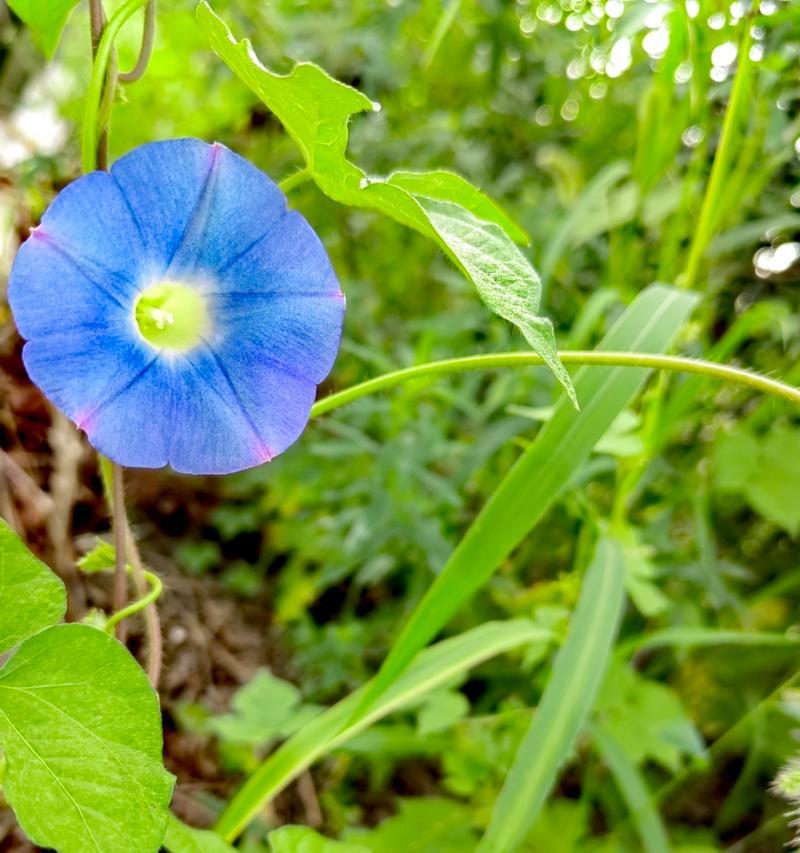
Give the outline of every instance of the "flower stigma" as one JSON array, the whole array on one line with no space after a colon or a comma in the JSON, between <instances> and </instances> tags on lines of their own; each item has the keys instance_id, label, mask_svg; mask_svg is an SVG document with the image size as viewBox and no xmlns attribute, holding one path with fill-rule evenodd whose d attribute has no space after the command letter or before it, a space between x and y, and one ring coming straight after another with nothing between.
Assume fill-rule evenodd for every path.
<instances>
[{"instance_id":1,"label":"flower stigma","mask_svg":"<svg viewBox=\"0 0 800 853\"><path fill-rule=\"evenodd\" d=\"M182 283L164 280L142 292L135 303L134 316L139 331L146 341L156 348L180 351L187 351L201 343L209 325L209 321L205 298L194 288Z\"/></svg>"}]
</instances>

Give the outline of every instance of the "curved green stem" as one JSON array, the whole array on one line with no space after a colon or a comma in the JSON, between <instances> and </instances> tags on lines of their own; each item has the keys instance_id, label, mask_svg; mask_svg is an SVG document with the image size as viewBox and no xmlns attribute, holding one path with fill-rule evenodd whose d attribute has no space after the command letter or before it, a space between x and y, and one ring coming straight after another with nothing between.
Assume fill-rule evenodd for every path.
<instances>
[{"instance_id":1,"label":"curved green stem","mask_svg":"<svg viewBox=\"0 0 800 853\"><path fill-rule=\"evenodd\" d=\"M113 51L114 41L124 23L139 9L146 4L147 0L128 0L113 14L104 28L97 49L87 93L82 132L81 148L83 172L92 172L97 166L98 139L100 132L100 113L107 74Z\"/></svg>"},{"instance_id":2,"label":"curved green stem","mask_svg":"<svg viewBox=\"0 0 800 853\"><path fill-rule=\"evenodd\" d=\"M800 406L800 389L762 375L732 366L684 357L632 352L564 351L558 354L564 364L612 366L662 370L695 374L739 384L760 392L783 398ZM405 368L373 378L321 399L312 407L311 416L317 417L366 396L387 390L412 380L430 378L473 370L542 365L542 357L530 352L507 352L477 355L443 360Z\"/></svg>"},{"instance_id":3,"label":"curved green stem","mask_svg":"<svg viewBox=\"0 0 800 853\"><path fill-rule=\"evenodd\" d=\"M282 192L287 193L292 189L308 181L312 177L310 169L307 166L303 168L287 176L287 177L280 181L278 185Z\"/></svg>"},{"instance_id":4,"label":"curved green stem","mask_svg":"<svg viewBox=\"0 0 800 853\"><path fill-rule=\"evenodd\" d=\"M114 629L117 624L143 610L156 601L160 596L163 590L163 584L160 578L155 574L147 570L143 570L143 576L150 588L147 594L110 616L106 623L105 629L107 633L113 633ZM129 574L133 571L132 567L128 565L127 569Z\"/></svg>"}]
</instances>

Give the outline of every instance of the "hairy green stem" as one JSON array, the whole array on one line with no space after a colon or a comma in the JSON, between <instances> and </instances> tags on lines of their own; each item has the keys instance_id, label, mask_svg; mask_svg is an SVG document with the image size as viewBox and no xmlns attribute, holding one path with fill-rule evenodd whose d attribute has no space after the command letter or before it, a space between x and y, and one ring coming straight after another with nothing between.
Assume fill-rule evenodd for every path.
<instances>
[{"instance_id":1,"label":"hairy green stem","mask_svg":"<svg viewBox=\"0 0 800 853\"><path fill-rule=\"evenodd\" d=\"M90 172L97 168L103 168L104 164L98 162L98 139L105 132L100 126L100 117L107 75L113 53L114 41L121 28L134 13L149 0L128 0L114 13L103 29L97 48L87 93L82 130L81 150L83 171Z\"/></svg>"},{"instance_id":2,"label":"hairy green stem","mask_svg":"<svg viewBox=\"0 0 800 853\"><path fill-rule=\"evenodd\" d=\"M661 370L701 375L705 377L733 382L763 393L780 397L800 406L800 389L771 378L736 367L686 357L630 352L578 351L562 351L558 355L564 364L595 366L612 366ZM405 368L376 377L325 397L312 406L311 417L317 417L366 396L387 390L412 380L430 378L473 370L543 365L542 357L530 352L508 352L476 355L443 360Z\"/></svg>"}]
</instances>

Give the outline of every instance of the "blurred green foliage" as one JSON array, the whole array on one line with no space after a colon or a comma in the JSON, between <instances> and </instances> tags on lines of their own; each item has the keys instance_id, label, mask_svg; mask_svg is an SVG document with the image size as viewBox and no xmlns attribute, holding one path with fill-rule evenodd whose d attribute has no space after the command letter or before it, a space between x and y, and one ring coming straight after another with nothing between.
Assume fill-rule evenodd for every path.
<instances>
[{"instance_id":1,"label":"blurred green foliage","mask_svg":"<svg viewBox=\"0 0 800 853\"><path fill-rule=\"evenodd\" d=\"M500 201L532 237L528 254L544 280L544 313L554 320L561 346L591 347L632 297L653 281L679 281L698 217L744 26L752 26L753 79L731 174L713 219L716 236L701 269L702 307L679 345L685 353L732 360L800 384L800 251L800 148L800 5L762 0L756 23L742 22L748 3L711 0L676 2L556 0L351 0L217 0L214 8L274 66L287 72L293 60L312 60L382 105L382 111L354 118L350 130L352 160L379 174L398 167L455 169ZM238 693L228 715L201 714L192 726L218 739L232 771L252 768L255 753L289 732L313 706L338 699L373 672L408 614L554 401L554 380L541 370L465 376L368 399L311 425L296 449L267 466L218 482L218 503L205 520L205 538L175 542L174 557L192 575L214 574L242 597L269 596L299 691L263 673ZM621 631L623 642L665 627L795 632L800 594L800 418L787 407L733 388L676 379L657 386L615 425L550 514L451 626L455 632L491 618L523 616L562 633L575 600L598 520L613 514L624 546L630 606ZM674 850L776 850L789 838L780 804L766 786L792 750L798 708L776 689L799 672L792 648L646 648L608 670L596 712L658 796ZM540 646L492 662L329 757L317 779L327 832L370 850L469 851L480 834L545 683L551 651ZM471 352L523 348L522 337L483 309L470 287L430 242L375 214L338 207L309 184L290 193L328 246L348 298L345 342L327 391L404 364ZM279 180L302 165L294 146L262 104L214 57L194 20L194 2L161 0L154 56L144 80L121 92L112 118L112 157L157 137L196 136L229 144ZM0 79L1 133L12 134L14 111L52 105L69 130L65 143L9 164L0 202L14 211L11 229L34 222L50 198L79 168L76 127L88 72L85 10L74 12L53 69L45 72L29 39L8 16L3 23ZM602 762L582 740L524 850L624 851L640 849L623 801ZM120 67L132 66L140 37L132 26L121 41ZM415 790L403 790L403 768L427 768ZM262 834L245 840L245 849L267 849ZM657 455L641 455L655 434Z\"/></svg>"}]
</instances>

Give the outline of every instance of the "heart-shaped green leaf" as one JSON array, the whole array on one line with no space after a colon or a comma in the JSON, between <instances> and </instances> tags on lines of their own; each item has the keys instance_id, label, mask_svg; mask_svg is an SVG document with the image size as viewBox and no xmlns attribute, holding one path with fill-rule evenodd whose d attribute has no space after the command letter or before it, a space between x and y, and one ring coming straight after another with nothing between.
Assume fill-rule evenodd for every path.
<instances>
[{"instance_id":1,"label":"heart-shaped green leaf","mask_svg":"<svg viewBox=\"0 0 800 853\"><path fill-rule=\"evenodd\" d=\"M69 15L78 0L8 0L8 5L17 16L31 29L34 40L46 57L51 58L54 53L60 39L62 31Z\"/></svg>"},{"instance_id":2,"label":"heart-shaped green leaf","mask_svg":"<svg viewBox=\"0 0 800 853\"><path fill-rule=\"evenodd\" d=\"M0 746L7 760L2 793L14 810L23 829L36 844L65 853L156 853L164 836L174 778L163 768L161 722L158 699L141 668L122 645L105 633L85 625L71 624L48 628L23 642L0 672Z\"/></svg>"},{"instance_id":3,"label":"heart-shaped green leaf","mask_svg":"<svg viewBox=\"0 0 800 853\"><path fill-rule=\"evenodd\" d=\"M0 519L0 653L9 650L23 640L41 630L57 623L62 619L66 608L66 596L63 583L46 565L34 557L6 522Z\"/></svg>"}]
</instances>

